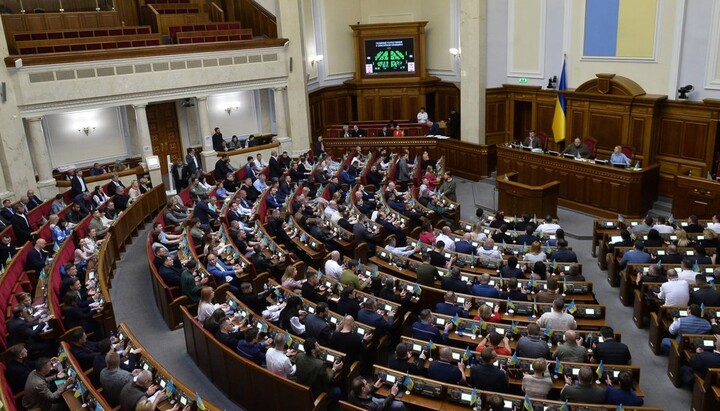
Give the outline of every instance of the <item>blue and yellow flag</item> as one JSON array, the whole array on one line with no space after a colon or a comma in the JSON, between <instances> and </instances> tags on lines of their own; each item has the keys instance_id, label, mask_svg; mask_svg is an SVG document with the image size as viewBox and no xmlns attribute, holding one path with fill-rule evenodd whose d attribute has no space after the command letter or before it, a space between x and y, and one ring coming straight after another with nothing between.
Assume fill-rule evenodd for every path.
<instances>
[{"instance_id":1,"label":"blue and yellow flag","mask_svg":"<svg viewBox=\"0 0 720 411\"><path fill-rule=\"evenodd\" d=\"M165 392L167 397L171 397L174 393L175 392L175 388L174 383L172 378L171 378L166 385L165 390Z\"/></svg>"},{"instance_id":2,"label":"blue and yellow flag","mask_svg":"<svg viewBox=\"0 0 720 411\"><path fill-rule=\"evenodd\" d=\"M463 358L465 361L466 362L469 360L472 355L472 353L469 347L470 346L468 346L463 354Z\"/></svg>"},{"instance_id":3,"label":"blue and yellow flag","mask_svg":"<svg viewBox=\"0 0 720 411\"><path fill-rule=\"evenodd\" d=\"M203 410L203 411L207 409L205 406L203 401L200 396L198 392L196 392L196 405L198 410Z\"/></svg>"},{"instance_id":4,"label":"blue and yellow flag","mask_svg":"<svg viewBox=\"0 0 720 411\"><path fill-rule=\"evenodd\" d=\"M545 247L545 251L546 255L550 255L552 253L552 249L549 243L550 242L547 242ZM555 262L555 260L552 261Z\"/></svg>"},{"instance_id":5,"label":"blue and yellow flag","mask_svg":"<svg viewBox=\"0 0 720 411\"><path fill-rule=\"evenodd\" d=\"M289 347L292 343L293 341L292 337L289 332L286 331L284 338L284 340L285 344Z\"/></svg>"},{"instance_id":6,"label":"blue and yellow flag","mask_svg":"<svg viewBox=\"0 0 720 411\"><path fill-rule=\"evenodd\" d=\"M601 360L596 370L596 374L598 377L598 379L602 379L602 377L604 374L604 365L602 360Z\"/></svg>"},{"instance_id":7,"label":"blue and yellow flag","mask_svg":"<svg viewBox=\"0 0 720 411\"><path fill-rule=\"evenodd\" d=\"M553 333L553 332L552 328L548 325L546 329L544 331L544 335L548 337L551 337Z\"/></svg>"},{"instance_id":8,"label":"blue and yellow flag","mask_svg":"<svg viewBox=\"0 0 720 411\"><path fill-rule=\"evenodd\" d=\"M616 408L616 411L623 411L625 410L623 404L619 404Z\"/></svg>"},{"instance_id":9,"label":"blue and yellow flag","mask_svg":"<svg viewBox=\"0 0 720 411\"><path fill-rule=\"evenodd\" d=\"M558 89L558 93L555 108L553 119L552 128L555 143L565 140L566 135L565 131L566 115L566 99L562 92L567 88L565 61L563 61L562 69Z\"/></svg>"},{"instance_id":10,"label":"blue and yellow flag","mask_svg":"<svg viewBox=\"0 0 720 411\"><path fill-rule=\"evenodd\" d=\"M514 334L519 334L519 328L515 321L512 321L510 328L511 333Z\"/></svg>"},{"instance_id":11,"label":"blue and yellow flag","mask_svg":"<svg viewBox=\"0 0 720 411\"><path fill-rule=\"evenodd\" d=\"M537 224L537 216L535 213L533 216L532 222L533 220L533 223Z\"/></svg>"},{"instance_id":12,"label":"blue and yellow flag","mask_svg":"<svg viewBox=\"0 0 720 411\"><path fill-rule=\"evenodd\" d=\"M508 359L508 364L511 365L516 365L520 363L520 361L516 353L513 353L513 354L509 360Z\"/></svg>"},{"instance_id":13,"label":"blue and yellow flag","mask_svg":"<svg viewBox=\"0 0 720 411\"><path fill-rule=\"evenodd\" d=\"M568 306L567 305L567 310L570 314L574 314L577 310L576 304L574 300L574 298Z\"/></svg>"},{"instance_id":14,"label":"blue and yellow flag","mask_svg":"<svg viewBox=\"0 0 720 411\"><path fill-rule=\"evenodd\" d=\"M521 250L522 253L527 253L527 244L524 242L522 247Z\"/></svg>"},{"instance_id":15,"label":"blue and yellow flag","mask_svg":"<svg viewBox=\"0 0 720 411\"><path fill-rule=\"evenodd\" d=\"M64 362L68 358L67 354L65 350L61 348L59 352L57 357L60 362Z\"/></svg>"},{"instance_id":16,"label":"blue and yellow flag","mask_svg":"<svg viewBox=\"0 0 720 411\"><path fill-rule=\"evenodd\" d=\"M433 350L433 349L437 348L436 344L432 341L429 341L425 346L424 348L429 351Z\"/></svg>"},{"instance_id":17,"label":"blue and yellow flag","mask_svg":"<svg viewBox=\"0 0 720 411\"><path fill-rule=\"evenodd\" d=\"M260 332L263 333L267 333L268 329L268 324L264 322L261 325Z\"/></svg>"},{"instance_id":18,"label":"blue and yellow flag","mask_svg":"<svg viewBox=\"0 0 720 411\"><path fill-rule=\"evenodd\" d=\"M620 223L624 223L625 221L625 219L623 215L619 214L618 215L618 222Z\"/></svg>"},{"instance_id":19,"label":"blue and yellow flag","mask_svg":"<svg viewBox=\"0 0 720 411\"><path fill-rule=\"evenodd\" d=\"M556 375L560 375L564 374L564 367L562 363L560 362L559 358L556 358L555 368L554 371Z\"/></svg>"},{"instance_id":20,"label":"blue and yellow flag","mask_svg":"<svg viewBox=\"0 0 720 411\"><path fill-rule=\"evenodd\" d=\"M557 263L555 259L553 259L550 264L550 268L553 270L555 270L556 269L558 264Z\"/></svg>"},{"instance_id":21,"label":"blue and yellow flag","mask_svg":"<svg viewBox=\"0 0 720 411\"><path fill-rule=\"evenodd\" d=\"M523 401L523 410L528 411L534 411L534 408L527 394L526 394Z\"/></svg>"},{"instance_id":22,"label":"blue and yellow flag","mask_svg":"<svg viewBox=\"0 0 720 411\"><path fill-rule=\"evenodd\" d=\"M80 398L84 396L86 392L86 390L82 383L78 382L75 387L74 396L76 398Z\"/></svg>"},{"instance_id":23,"label":"blue and yellow flag","mask_svg":"<svg viewBox=\"0 0 720 411\"><path fill-rule=\"evenodd\" d=\"M568 289L568 284L567 277L565 276L563 276L563 292L566 293Z\"/></svg>"},{"instance_id":24,"label":"blue and yellow flag","mask_svg":"<svg viewBox=\"0 0 720 411\"><path fill-rule=\"evenodd\" d=\"M414 386L414 382L410 376L409 375L407 373L402 383L402 385L404 385L408 391L412 391L412 390Z\"/></svg>"},{"instance_id":25,"label":"blue and yellow flag","mask_svg":"<svg viewBox=\"0 0 720 411\"><path fill-rule=\"evenodd\" d=\"M471 325L470 329L473 334L476 334L478 330L478 328L476 322L473 321L471 324Z\"/></svg>"},{"instance_id":26,"label":"blue and yellow flag","mask_svg":"<svg viewBox=\"0 0 720 411\"><path fill-rule=\"evenodd\" d=\"M701 303L700 307L701 311L701 317L704 317L705 313L705 307L704 303Z\"/></svg>"},{"instance_id":27,"label":"blue and yellow flag","mask_svg":"<svg viewBox=\"0 0 720 411\"><path fill-rule=\"evenodd\" d=\"M567 400L566 400L560 408L560 410L558 411L570 411L570 408L568 403Z\"/></svg>"},{"instance_id":28,"label":"blue and yellow flag","mask_svg":"<svg viewBox=\"0 0 720 411\"><path fill-rule=\"evenodd\" d=\"M422 292L422 290L419 284L417 283L415 283L414 288L414 293L418 296L420 296Z\"/></svg>"},{"instance_id":29,"label":"blue and yellow flag","mask_svg":"<svg viewBox=\"0 0 720 411\"><path fill-rule=\"evenodd\" d=\"M515 310L516 308L516 306L512 300L508 297L507 302L507 307L508 311L510 309Z\"/></svg>"},{"instance_id":30,"label":"blue and yellow flag","mask_svg":"<svg viewBox=\"0 0 720 411\"><path fill-rule=\"evenodd\" d=\"M457 312L451 320L451 321L457 328L460 325L461 321Z\"/></svg>"},{"instance_id":31,"label":"blue and yellow flag","mask_svg":"<svg viewBox=\"0 0 720 411\"><path fill-rule=\"evenodd\" d=\"M668 223L670 224L674 224L676 220L675 219L673 215L671 214L667 220Z\"/></svg>"},{"instance_id":32,"label":"blue and yellow flag","mask_svg":"<svg viewBox=\"0 0 720 411\"><path fill-rule=\"evenodd\" d=\"M477 393L476 388L473 388L471 394L470 406L475 406L477 403Z\"/></svg>"},{"instance_id":33,"label":"blue and yellow flag","mask_svg":"<svg viewBox=\"0 0 720 411\"><path fill-rule=\"evenodd\" d=\"M504 238L501 245L501 246L504 251L507 247L506 242L505 243Z\"/></svg>"},{"instance_id":34,"label":"blue and yellow flag","mask_svg":"<svg viewBox=\"0 0 720 411\"><path fill-rule=\"evenodd\" d=\"M695 272L699 272L699 266L697 261L696 259L693 265L692 270Z\"/></svg>"}]
</instances>

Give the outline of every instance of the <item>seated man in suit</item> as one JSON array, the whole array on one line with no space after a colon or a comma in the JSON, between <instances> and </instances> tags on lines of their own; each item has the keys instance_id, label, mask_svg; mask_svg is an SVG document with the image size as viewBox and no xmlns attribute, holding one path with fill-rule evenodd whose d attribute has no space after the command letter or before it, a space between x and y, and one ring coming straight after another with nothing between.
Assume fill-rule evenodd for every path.
<instances>
[{"instance_id":1,"label":"seated man in suit","mask_svg":"<svg viewBox=\"0 0 720 411\"><path fill-rule=\"evenodd\" d=\"M465 365L462 361L456 366L452 365L452 350L448 347L441 347L439 350L439 359L431 363L428 369L428 378L449 384L457 384L464 385L466 380L465 373Z\"/></svg>"},{"instance_id":2,"label":"seated man in suit","mask_svg":"<svg viewBox=\"0 0 720 411\"><path fill-rule=\"evenodd\" d=\"M215 279L217 286L221 285L227 282L236 282L235 278L243 273L243 268L238 264L233 266L229 266L220 261L216 255L211 253L207 257L207 263L206 267L208 271ZM239 295L237 286L230 284L230 290L234 295ZM227 280L229 276L231 280Z\"/></svg>"},{"instance_id":3,"label":"seated man in suit","mask_svg":"<svg viewBox=\"0 0 720 411\"><path fill-rule=\"evenodd\" d=\"M429 120L428 119L427 124L429 127L427 133L426 131L426 135L431 136L441 135L441 131L438 123L433 122Z\"/></svg>"},{"instance_id":4,"label":"seated man in suit","mask_svg":"<svg viewBox=\"0 0 720 411\"><path fill-rule=\"evenodd\" d=\"M12 217L11 222L16 239L19 245L24 245L27 241L31 241L34 233L28 219L23 205L21 204L16 205L15 213Z\"/></svg>"},{"instance_id":5,"label":"seated man in suit","mask_svg":"<svg viewBox=\"0 0 720 411\"><path fill-rule=\"evenodd\" d=\"M472 304L470 300L466 300L461 308L457 306L457 297L453 291L447 291L444 296L444 301L436 304L436 313L451 316L451 317L457 315L460 317L467 318L469 317L469 309L471 308Z\"/></svg>"},{"instance_id":6,"label":"seated man in suit","mask_svg":"<svg viewBox=\"0 0 720 411\"><path fill-rule=\"evenodd\" d=\"M371 326L375 328L374 334L378 337L381 337L390 331L391 327L394 322L394 316L396 313L392 311L391 312L382 314L378 312L377 303L376 299L374 297L370 297L364 302L363 307L358 314L358 321L364 324ZM387 318L383 317L387 314Z\"/></svg>"},{"instance_id":7,"label":"seated man in suit","mask_svg":"<svg viewBox=\"0 0 720 411\"><path fill-rule=\"evenodd\" d=\"M563 151L562 154L569 154L575 157L584 158L588 158L591 154L589 150L585 144L584 144L580 138L575 138L573 144L568 145Z\"/></svg>"},{"instance_id":8,"label":"seated man in suit","mask_svg":"<svg viewBox=\"0 0 720 411\"><path fill-rule=\"evenodd\" d=\"M496 367L492 364L497 360L497 354L492 347L485 347L481 352L481 358L482 362L471 367L470 374L470 385L478 389L488 391L504 393L509 392L508 376L504 369Z\"/></svg>"},{"instance_id":9,"label":"seated man in suit","mask_svg":"<svg viewBox=\"0 0 720 411\"><path fill-rule=\"evenodd\" d=\"M35 241L35 246L28 252L27 257L25 264L25 270L34 270L36 274L39 274L41 270L45 268L46 262L48 257L48 253L44 251L47 244L45 240L40 238Z\"/></svg>"},{"instance_id":10,"label":"seated man in suit","mask_svg":"<svg viewBox=\"0 0 720 411\"><path fill-rule=\"evenodd\" d=\"M542 148L542 143L541 139L537 136L536 135L534 130L531 130L528 135L528 136L524 141L522 145L528 147L530 147L534 149L538 148Z\"/></svg>"}]
</instances>

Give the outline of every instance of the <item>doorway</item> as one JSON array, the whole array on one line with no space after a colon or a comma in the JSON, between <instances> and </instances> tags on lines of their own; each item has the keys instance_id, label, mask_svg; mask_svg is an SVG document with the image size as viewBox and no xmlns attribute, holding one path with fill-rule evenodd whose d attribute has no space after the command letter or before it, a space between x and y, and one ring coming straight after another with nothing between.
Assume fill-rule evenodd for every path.
<instances>
[{"instance_id":1,"label":"doorway","mask_svg":"<svg viewBox=\"0 0 720 411\"><path fill-rule=\"evenodd\" d=\"M533 103L525 101L514 101L514 107L513 140L521 140L533 129L532 124L532 113Z\"/></svg>"},{"instance_id":2,"label":"doorway","mask_svg":"<svg viewBox=\"0 0 720 411\"><path fill-rule=\"evenodd\" d=\"M164 103L149 104L146 109L147 120L152 144L153 153L159 157L162 174L166 174L170 171L167 161L168 154L172 160L183 157L181 139L175 102L162 102Z\"/></svg>"}]
</instances>

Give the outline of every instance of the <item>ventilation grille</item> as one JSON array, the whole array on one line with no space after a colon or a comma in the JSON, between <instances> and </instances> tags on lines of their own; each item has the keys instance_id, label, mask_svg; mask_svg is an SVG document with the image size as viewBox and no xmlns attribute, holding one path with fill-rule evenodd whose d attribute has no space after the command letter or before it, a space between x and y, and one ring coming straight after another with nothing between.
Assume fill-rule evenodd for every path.
<instances>
[{"instance_id":1,"label":"ventilation grille","mask_svg":"<svg viewBox=\"0 0 720 411\"><path fill-rule=\"evenodd\" d=\"M275 53L271 54L267 54L231 57L208 58L191 60L151 63L140 63L132 65L125 65L91 68L65 69L59 70L29 73L29 79L30 83L38 83L114 76L118 76L175 70L198 69L205 67L210 67L227 66L249 64L265 62L274 62L278 61L278 55Z\"/></svg>"}]
</instances>

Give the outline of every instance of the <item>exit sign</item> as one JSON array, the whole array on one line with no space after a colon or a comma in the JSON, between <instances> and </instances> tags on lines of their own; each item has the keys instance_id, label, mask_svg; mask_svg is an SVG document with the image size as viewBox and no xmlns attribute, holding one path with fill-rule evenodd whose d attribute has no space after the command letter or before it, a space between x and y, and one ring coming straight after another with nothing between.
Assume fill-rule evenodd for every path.
<instances>
[{"instance_id":1,"label":"exit sign","mask_svg":"<svg viewBox=\"0 0 720 411\"><path fill-rule=\"evenodd\" d=\"M529 81L528 80L527 78L519 78L519 80L518 80L520 84L525 84Z\"/></svg>"}]
</instances>

